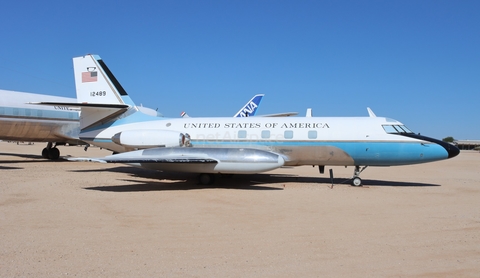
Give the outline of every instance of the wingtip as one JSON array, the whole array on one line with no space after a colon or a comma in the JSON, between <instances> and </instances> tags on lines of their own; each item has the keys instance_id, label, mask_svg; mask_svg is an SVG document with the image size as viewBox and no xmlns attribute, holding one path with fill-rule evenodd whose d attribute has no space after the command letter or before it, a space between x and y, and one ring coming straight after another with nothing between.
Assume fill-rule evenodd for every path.
<instances>
[{"instance_id":1,"label":"wingtip","mask_svg":"<svg viewBox=\"0 0 480 278\"><path fill-rule=\"evenodd\" d=\"M104 163L108 163L104 160L99 158L78 158L72 157L67 159L68 161L83 162L93 162Z\"/></svg>"}]
</instances>

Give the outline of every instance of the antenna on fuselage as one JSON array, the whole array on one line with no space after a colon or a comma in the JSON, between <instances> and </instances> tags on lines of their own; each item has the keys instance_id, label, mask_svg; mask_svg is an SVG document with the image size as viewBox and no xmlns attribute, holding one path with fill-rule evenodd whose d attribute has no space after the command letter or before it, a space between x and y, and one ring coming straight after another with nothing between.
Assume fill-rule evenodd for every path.
<instances>
[{"instance_id":1,"label":"antenna on fuselage","mask_svg":"<svg viewBox=\"0 0 480 278\"><path fill-rule=\"evenodd\" d=\"M306 117L312 117L312 108L307 108L306 115Z\"/></svg>"},{"instance_id":2,"label":"antenna on fuselage","mask_svg":"<svg viewBox=\"0 0 480 278\"><path fill-rule=\"evenodd\" d=\"M375 113L368 107L367 108L367 112L368 110L369 117L376 117Z\"/></svg>"}]
</instances>

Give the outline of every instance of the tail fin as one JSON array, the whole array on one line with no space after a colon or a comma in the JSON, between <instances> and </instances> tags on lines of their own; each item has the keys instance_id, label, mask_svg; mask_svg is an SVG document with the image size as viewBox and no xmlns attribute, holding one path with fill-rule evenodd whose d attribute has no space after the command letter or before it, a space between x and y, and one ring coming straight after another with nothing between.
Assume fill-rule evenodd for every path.
<instances>
[{"instance_id":1,"label":"tail fin","mask_svg":"<svg viewBox=\"0 0 480 278\"><path fill-rule=\"evenodd\" d=\"M77 96L77 101L83 103L119 104L124 104L132 106L136 106L135 105L121 85L103 61L98 55L94 55L88 54L88 55L73 58L75 80Z\"/></svg>"},{"instance_id":2,"label":"tail fin","mask_svg":"<svg viewBox=\"0 0 480 278\"><path fill-rule=\"evenodd\" d=\"M265 94L257 94L249 101L245 104L245 106L240 109L234 116L235 117L243 117L254 116L261 101L264 95Z\"/></svg>"},{"instance_id":3,"label":"tail fin","mask_svg":"<svg viewBox=\"0 0 480 278\"><path fill-rule=\"evenodd\" d=\"M98 55L93 55L89 54L88 55L73 58L74 71L77 99L80 105L81 109L80 126L82 130L115 117L125 112L129 109L137 109L135 105L121 85L103 61Z\"/></svg>"}]
</instances>

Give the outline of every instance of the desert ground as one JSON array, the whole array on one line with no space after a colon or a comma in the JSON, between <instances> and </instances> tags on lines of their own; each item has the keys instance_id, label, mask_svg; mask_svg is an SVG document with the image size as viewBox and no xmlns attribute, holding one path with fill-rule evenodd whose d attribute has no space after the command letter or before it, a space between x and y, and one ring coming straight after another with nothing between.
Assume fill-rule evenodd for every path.
<instances>
[{"instance_id":1,"label":"desert ground","mask_svg":"<svg viewBox=\"0 0 480 278\"><path fill-rule=\"evenodd\" d=\"M49 161L40 157L44 143L29 144L0 143L0 277L302 277L480 277L480 152L464 151L454 159L411 166L368 168L361 174L365 187L352 187L346 181L353 173L353 167L326 167L326 174L320 175L317 168L309 166L282 169L262 174L219 177L214 185L199 185L194 175L154 172L123 165L65 161ZM85 152L82 147L60 146L61 156L100 157L111 153L94 147ZM335 177L333 189L327 170L332 168Z\"/></svg>"}]
</instances>

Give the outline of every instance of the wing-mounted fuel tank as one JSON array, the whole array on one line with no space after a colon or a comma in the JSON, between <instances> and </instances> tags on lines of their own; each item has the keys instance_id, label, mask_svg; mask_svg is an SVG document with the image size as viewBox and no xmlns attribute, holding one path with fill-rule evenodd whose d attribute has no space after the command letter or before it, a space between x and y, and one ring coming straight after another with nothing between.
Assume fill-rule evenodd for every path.
<instances>
[{"instance_id":1,"label":"wing-mounted fuel tank","mask_svg":"<svg viewBox=\"0 0 480 278\"><path fill-rule=\"evenodd\" d=\"M113 142L119 145L130 148L144 149L158 147L191 147L190 139L190 135L187 133L184 134L179 132L167 130L129 130L127 131L123 131L116 134L111 138Z\"/></svg>"},{"instance_id":2,"label":"wing-mounted fuel tank","mask_svg":"<svg viewBox=\"0 0 480 278\"><path fill-rule=\"evenodd\" d=\"M271 152L257 149L239 148L186 148L174 147L172 148L153 148L122 153L96 159L90 159L94 161L112 163L124 163L149 169L165 171L204 173L229 173L233 174L242 173L258 173L272 170L283 166L285 162L281 155Z\"/></svg>"}]
</instances>

